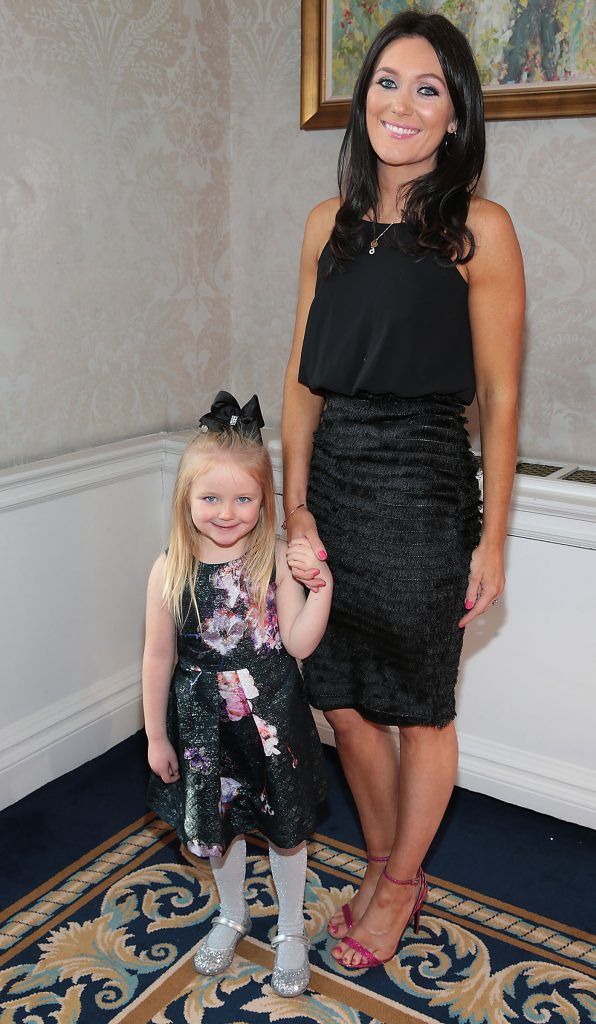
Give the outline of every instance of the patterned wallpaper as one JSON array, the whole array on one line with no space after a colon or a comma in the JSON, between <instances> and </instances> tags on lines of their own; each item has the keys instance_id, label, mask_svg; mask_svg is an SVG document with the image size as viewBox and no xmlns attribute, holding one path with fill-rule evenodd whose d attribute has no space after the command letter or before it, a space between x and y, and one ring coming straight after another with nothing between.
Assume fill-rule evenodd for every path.
<instances>
[{"instance_id":1,"label":"patterned wallpaper","mask_svg":"<svg viewBox=\"0 0 596 1024\"><path fill-rule=\"evenodd\" d=\"M231 56L232 190L231 194L232 310L236 386L243 395L258 389L267 419L275 423L280 418L283 374L292 333L300 244L305 217L314 203L335 193L335 168L342 132L299 132L300 21L298 0L240 0L231 7ZM592 119L562 119L545 121L495 122L488 124L488 160L483 182L484 194L506 206L514 220L525 256L529 298L523 388L520 451L526 456L596 465L596 348L590 319L592 315L596 218L593 209L596 127Z\"/></svg>"},{"instance_id":2,"label":"patterned wallpaper","mask_svg":"<svg viewBox=\"0 0 596 1024\"><path fill-rule=\"evenodd\" d=\"M301 237L307 211L319 200L335 193L335 165L342 132L299 132L300 17L298 0L0 0L0 117L4 128L0 171L0 465L7 465L130 436L190 425L217 387L234 388L242 400L258 390L268 424L279 423L283 375L292 333ZM491 123L485 193L506 205L515 220L526 258L529 298L521 448L523 455L595 464L594 352L589 325L594 215L589 208L595 128L589 119Z\"/></svg>"},{"instance_id":3,"label":"patterned wallpaper","mask_svg":"<svg viewBox=\"0 0 596 1024\"><path fill-rule=\"evenodd\" d=\"M0 0L0 117L3 135L0 177L1 340L0 345L0 464L8 465L90 445L189 424L229 370L230 345L229 144L229 35L226 3L211 0Z\"/></svg>"}]
</instances>

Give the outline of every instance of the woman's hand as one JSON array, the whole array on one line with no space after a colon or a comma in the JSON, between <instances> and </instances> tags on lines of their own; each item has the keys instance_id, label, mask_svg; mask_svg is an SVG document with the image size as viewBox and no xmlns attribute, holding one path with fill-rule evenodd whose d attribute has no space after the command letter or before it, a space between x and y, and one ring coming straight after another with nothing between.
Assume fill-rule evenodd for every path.
<instances>
[{"instance_id":1,"label":"woman's hand","mask_svg":"<svg viewBox=\"0 0 596 1024\"><path fill-rule=\"evenodd\" d=\"M316 563L325 562L327 555L324 546L319 537L314 516L305 508L300 508L289 519L287 529L288 546L295 540L305 539L310 545L315 565L309 568L290 565L293 577L309 589L317 591L326 584Z\"/></svg>"},{"instance_id":2,"label":"woman's hand","mask_svg":"<svg viewBox=\"0 0 596 1024\"><path fill-rule=\"evenodd\" d=\"M504 590L505 583L503 549L483 546L482 540L472 555L470 572L465 601L467 612L460 621L458 625L463 628L474 619L483 614Z\"/></svg>"},{"instance_id":3,"label":"woman's hand","mask_svg":"<svg viewBox=\"0 0 596 1024\"><path fill-rule=\"evenodd\" d=\"M328 565L316 557L308 540L304 537L294 539L288 544L286 557L287 563L295 579L299 573L306 576L310 572L316 572L321 583L324 586L333 581Z\"/></svg>"},{"instance_id":4,"label":"woman's hand","mask_svg":"<svg viewBox=\"0 0 596 1024\"><path fill-rule=\"evenodd\" d=\"M172 783L178 781L180 777L178 761L174 748L168 739L165 736L163 739L155 740L149 740L148 751L148 760L151 768L161 779L166 784Z\"/></svg>"}]
</instances>

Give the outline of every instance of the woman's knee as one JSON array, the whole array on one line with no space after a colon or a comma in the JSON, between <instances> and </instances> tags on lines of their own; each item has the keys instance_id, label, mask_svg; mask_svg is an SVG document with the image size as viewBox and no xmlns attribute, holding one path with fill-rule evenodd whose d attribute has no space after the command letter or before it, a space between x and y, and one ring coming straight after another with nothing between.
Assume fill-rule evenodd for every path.
<instances>
[{"instance_id":1,"label":"woman's knee","mask_svg":"<svg viewBox=\"0 0 596 1024\"><path fill-rule=\"evenodd\" d=\"M344 708L324 711L324 716L333 729L335 736L339 739L350 738L360 731L364 721L362 717L356 710L348 708Z\"/></svg>"},{"instance_id":2,"label":"woman's knee","mask_svg":"<svg viewBox=\"0 0 596 1024\"><path fill-rule=\"evenodd\" d=\"M335 737L339 741L350 741L354 739L361 745L370 743L385 742L385 737L391 737L391 743L395 744L388 727L372 722L361 715L357 710L350 708L344 708L324 712L325 717L334 730Z\"/></svg>"}]
</instances>

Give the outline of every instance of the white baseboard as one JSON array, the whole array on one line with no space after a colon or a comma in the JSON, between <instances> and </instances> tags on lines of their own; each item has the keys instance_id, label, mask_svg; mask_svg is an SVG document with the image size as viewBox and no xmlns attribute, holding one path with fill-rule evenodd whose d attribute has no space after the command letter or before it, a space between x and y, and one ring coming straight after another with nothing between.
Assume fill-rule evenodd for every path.
<instances>
[{"instance_id":1,"label":"white baseboard","mask_svg":"<svg viewBox=\"0 0 596 1024\"><path fill-rule=\"evenodd\" d=\"M478 792L564 820L596 829L596 771L570 764L556 759L514 748L481 738L459 734L460 756L457 784L466 789Z\"/></svg>"},{"instance_id":2,"label":"white baseboard","mask_svg":"<svg viewBox=\"0 0 596 1024\"><path fill-rule=\"evenodd\" d=\"M97 756L138 730L142 724L142 710L140 676L140 665L136 664L83 689L71 697L63 699L0 730L0 809L13 803L53 779Z\"/></svg>"},{"instance_id":3,"label":"white baseboard","mask_svg":"<svg viewBox=\"0 0 596 1024\"><path fill-rule=\"evenodd\" d=\"M565 820L596 829L596 771L585 769L557 760L464 734L458 734L460 753L457 786ZM326 744L335 746L334 732L321 711L314 709L313 713L321 741ZM398 730L394 730L398 741Z\"/></svg>"}]
</instances>

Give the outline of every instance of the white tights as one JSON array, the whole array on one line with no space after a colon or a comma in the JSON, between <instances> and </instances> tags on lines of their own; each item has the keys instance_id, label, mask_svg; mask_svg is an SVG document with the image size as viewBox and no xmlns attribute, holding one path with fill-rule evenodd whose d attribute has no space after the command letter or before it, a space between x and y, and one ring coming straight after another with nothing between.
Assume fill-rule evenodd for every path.
<instances>
[{"instance_id":1,"label":"white tights","mask_svg":"<svg viewBox=\"0 0 596 1024\"><path fill-rule=\"evenodd\" d=\"M290 850L282 850L269 843L269 853L271 870L277 893L279 909L278 930L280 934L296 933L301 934L304 927L304 897L307 857L306 842ZM210 860L220 900L220 914L239 923L243 921L245 913L244 887L246 871L246 843L244 837L238 837L231 844L224 857L215 857ZM302 944L289 942L281 945L278 952L278 966L286 970L297 969L303 963L304 951ZM216 925L209 936L209 946L214 949L223 949L229 945L237 933L225 925Z\"/></svg>"}]
</instances>

